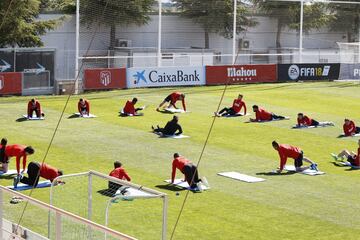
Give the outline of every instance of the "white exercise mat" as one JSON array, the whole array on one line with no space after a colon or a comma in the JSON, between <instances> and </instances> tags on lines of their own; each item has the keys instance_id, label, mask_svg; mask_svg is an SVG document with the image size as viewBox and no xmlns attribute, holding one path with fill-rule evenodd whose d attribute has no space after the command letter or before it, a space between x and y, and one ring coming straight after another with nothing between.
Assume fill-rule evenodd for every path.
<instances>
[{"instance_id":1,"label":"white exercise mat","mask_svg":"<svg viewBox=\"0 0 360 240\"><path fill-rule=\"evenodd\" d=\"M265 179L261 178L259 178L236 172L219 172L218 175L234 179L242 181L249 183L260 182L265 181Z\"/></svg>"},{"instance_id":2,"label":"white exercise mat","mask_svg":"<svg viewBox=\"0 0 360 240\"><path fill-rule=\"evenodd\" d=\"M79 113L75 113L73 114L79 117L88 118L96 118L97 116L92 114L86 115L86 114L81 116L81 114Z\"/></svg>"},{"instance_id":3,"label":"white exercise mat","mask_svg":"<svg viewBox=\"0 0 360 240\"><path fill-rule=\"evenodd\" d=\"M154 196L153 194L146 192L145 192L140 189L138 189L130 187L121 187L116 191L115 195L121 195L129 197L140 197L138 198L145 197L149 197ZM126 191L124 193L120 193L124 190Z\"/></svg>"},{"instance_id":4,"label":"white exercise mat","mask_svg":"<svg viewBox=\"0 0 360 240\"><path fill-rule=\"evenodd\" d=\"M346 162L338 161L334 163L339 166L350 167L357 169L360 169L360 166L353 166L350 162Z\"/></svg>"},{"instance_id":5,"label":"white exercise mat","mask_svg":"<svg viewBox=\"0 0 360 240\"><path fill-rule=\"evenodd\" d=\"M17 170L13 169L12 170L8 170L5 174L3 171L0 171L0 176L5 176L16 175L17 174ZM25 173L28 171L25 169L24 173Z\"/></svg>"},{"instance_id":6,"label":"white exercise mat","mask_svg":"<svg viewBox=\"0 0 360 240\"><path fill-rule=\"evenodd\" d=\"M46 118L43 117L41 117L37 118L39 117L34 117L28 118L28 116L27 115L23 115L23 117L28 119L29 120L43 120Z\"/></svg>"},{"instance_id":7,"label":"white exercise mat","mask_svg":"<svg viewBox=\"0 0 360 240\"><path fill-rule=\"evenodd\" d=\"M238 113L234 115L230 115L220 116L221 117L230 118L237 117L246 116L250 116L252 115L248 113L244 115L245 114L239 113Z\"/></svg>"},{"instance_id":8,"label":"white exercise mat","mask_svg":"<svg viewBox=\"0 0 360 240\"><path fill-rule=\"evenodd\" d=\"M325 174L325 172L317 171L316 170L306 169L307 170L297 172L295 166L291 165L285 165L284 169L287 171L295 172L307 175L313 176L317 175L321 175Z\"/></svg>"},{"instance_id":9,"label":"white exercise mat","mask_svg":"<svg viewBox=\"0 0 360 240\"><path fill-rule=\"evenodd\" d=\"M128 114L126 114L123 110L123 109L119 112L120 114L120 116L125 117L141 116L145 115L142 113Z\"/></svg>"},{"instance_id":10,"label":"white exercise mat","mask_svg":"<svg viewBox=\"0 0 360 240\"><path fill-rule=\"evenodd\" d=\"M27 185L22 183L20 183L17 185L17 189L16 187L15 189L13 185L9 186L6 187L8 188L16 191L20 191L32 189L32 186L31 185ZM38 188L44 188L49 187L51 186L51 182L48 180L44 181L41 181L37 183L39 184L35 187Z\"/></svg>"},{"instance_id":11,"label":"white exercise mat","mask_svg":"<svg viewBox=\"0 0 360 240\"><path fill-rule=\"evenodd\" d=\"M197 189L190 188L187 182L182 179L175 179L173 184L172 182L172 184L185 189L192 190L199 190L196 188ZM208 187L203 184L201 184L202 190L207 190L211 188L209 187ZM165 180L165 182L170 183L171 183L171 179L167 179L169 180Z\"/></svg>"},{"instance_id":12,"label":"white exercise mat","mask_svg":"<svg viewBox=\"0 0 360 240\"><path fill-rule=\"evenodd\" d=\"M164 108L163 111L171 113L185 113L190 111L184 111L183 109L169 108Z\"/></svg>"},{"instance_id":13,"label":"white exercise mat","mask_svg":"<svg viewBox=\"0 0 360 240\"><path fill-rule=\"evenodd\" d=\"M319 122L319 125L317 126L299 126L295 125L291 128L296 129L308 129L312 128L327 127L334 126L334 123L330 122Z\"/></svg>"},{"instance_id":14,"label":"white exercise mat","mask_svg":"<svg viewBox=\"0 0 360 240\"><path fill-rule=\"evenodd\" d=\"M154 132L152 133L154 133L160 137L161 138L168 138L179 139L186 138L190 138L190 136L184 135L183 134L179 135L163 135L162 133Z\"/></svg>"},{"instance_id":15,"label":"white exercise mat","mask_svg":"<svg viewBox=\"0 0 360 240\"><path fill-rule=\"evenodd\" d=\"M357 134L349 136L343 135L345 134L341 134L337 137L339 138L350 137L356 137L360 136L360 133Z\"/></svg>"}]
</instances>

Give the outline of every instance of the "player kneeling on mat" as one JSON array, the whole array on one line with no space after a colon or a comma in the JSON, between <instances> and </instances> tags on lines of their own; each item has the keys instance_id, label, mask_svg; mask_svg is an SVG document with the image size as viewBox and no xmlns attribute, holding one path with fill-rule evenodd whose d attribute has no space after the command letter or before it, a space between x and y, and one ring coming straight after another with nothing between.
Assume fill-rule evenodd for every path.
<instances>
[{"instance_id":1,"label":"player kneeling on mat","mask_svg":"<svg viewBox=\"0 0 360 240\"><path fill-rule=\"evenodd\" d=\"M189 160L178 154L180 153L174 153L172 165L171 183L174 183L175 178L176 174L176 169L178 169L185 175L185 179L191 188L196 189L202 190L201 185L201 180L198 176L198 171L196 166Z\"/></svg>"},{"instance_id":2,"label":"player kneeling on mat","mask_svg":"<svg viewBox=\"0 0 360 240\"><path fill-rule=\"evenodd\" d=\"M293 158L294 160L294 165L297 172L301 172L307 169L315 170L318 171L316 163L312 161L308 158L304 156L303 152L300 148L293 146L285 144L279 144L275 141L273 141L272 144L273 148L277 151L278 151L280 158L280 168L276 172L281 173L284 168L287 161L287 158ZM303 161L307 162L311 164L310 167L302 167L303 163Z\"/></svg>"}]
</instances>

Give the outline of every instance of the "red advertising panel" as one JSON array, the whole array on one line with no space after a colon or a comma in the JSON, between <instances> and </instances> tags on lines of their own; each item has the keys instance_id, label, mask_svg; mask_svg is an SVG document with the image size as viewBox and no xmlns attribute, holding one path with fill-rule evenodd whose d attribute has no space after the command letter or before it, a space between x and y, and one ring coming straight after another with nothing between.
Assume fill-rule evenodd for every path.
<instances>
[{"instance_id":1,"label":"red advertising panel","mask_svg":"<svg viewBox=\"0 0 360 240\"><path fill-rule=\"evenodd\" d=\"M98 68L96 69L85 69L84 80L84 89L86 90L107 89L111 89L126 88L126 68Z\"/></svg>"},{"instance_id":2,"label":"red advertising panel","mask_svg":"<svg viewBox=\"0 0 360 240\"><path fill-rule=\"evenodd\" d=\"M1 73L0 71L0 95L20 94L22 93L22 73L16 72L7 72Z\"/></svg>"},{"instance_id":3,"label":"red advertising panel","mask_svg":"<svg viewBox=\"0 0 360 240\"><path fill-rule=\"evenodd\" d=\"M228 84L254 83L267 82L276 82L277 80L276 64L266 64L262 65L240 65L230 66L232 65L224 66L206 66L206 85L211 85L226 84L228 81Z\"/></svg>"}]
</instances>

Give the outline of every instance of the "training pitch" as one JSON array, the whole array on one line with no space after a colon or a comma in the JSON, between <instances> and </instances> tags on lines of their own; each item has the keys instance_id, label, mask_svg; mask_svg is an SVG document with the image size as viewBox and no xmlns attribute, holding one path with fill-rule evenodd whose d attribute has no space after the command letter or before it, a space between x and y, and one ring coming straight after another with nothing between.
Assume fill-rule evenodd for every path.
<instances>
[{"instance_id":1,"label":"training pitch","mask_svg":"<svg viewBox=\"0 0 360 240\"><path fill-rule=\"evenodd\" d=\"M352 119L360 126L360 84L324 82L319 83L265 84L229 86L221 107L230 106L239 93L243 94L249 113L253 116L232 118L217 118L199 168L200 176L206 176L212 190L201 193L190 193L173 239L295 239L358 239L360 227L360 170L350 170L346 167L333 166L330 153L346 149L356 151L358 138L336 138L342 131L344 117ZM178 152L194 162L198 161L224 86L211 87L141 89L91 93L71 97L49 153L45 162L63 170L65 174L84 172L91 169L108 174L112 169L114 160L120 160L134 182L167 193L169 197L168 218L168 236L170 236L186 192L168 186L163 181L170 178L173 152ZM18 97L0 98L0 121L1 137L7 137L9 144L16 143L33 146L36 152L27 161L42 161L65 102L67 96L39 96L39 100L46 115L45 121L15 121L25 113L29 97ZM152 200L137 200L129 202L120 202L112 208L111 219L119 219L109 226L140 239L159 239L161 228L161 209L161 202ZM270 144L273 140L301 147L306 156L318 163L320 170L327 173L321 176L308 176L300 174L289 174L275 175L267 174L279 166L279 157ZM172 91L180 91L186 94L186 104L190 113L178 115L185 134L192 138L176 139L159 138L150 132L152 125L164 126L174 115L156 112L156 107ZM243 123L254 116L251 107L254 103L279 115L290 116L291 120L252 124ZM299 111L319 121L333 121L336 127L295 130L290 128L296 123L296 116ZM138 98L138 106L147 105L143 116L134 118L120 118L118 112L133 96ZM77 108L77 102L80 97L90 100L92 113L98 116L93 119L68 118ZM251 184L219 176L218 172L234 171L267 180ZM40 213L28 209L24 216L23 225L38 225L38 230L46 232L43 224L36 221ZM12 215L7 217L14 221L18 220L24 203L3 206L12 209ZM49 189L35 189L33 197L49 202ZM5 186L12 184L12 178L1 178L0 183ZM78 202L67 202L69 209L77 209ZM103 216L94 216L95 220L103 224ZM15 159L11 159L10 169L15 169ZM182 178L181 173L177 170L177 178ZM105 208L97 205L93 208Z\"/></svg>"}]
</instances>

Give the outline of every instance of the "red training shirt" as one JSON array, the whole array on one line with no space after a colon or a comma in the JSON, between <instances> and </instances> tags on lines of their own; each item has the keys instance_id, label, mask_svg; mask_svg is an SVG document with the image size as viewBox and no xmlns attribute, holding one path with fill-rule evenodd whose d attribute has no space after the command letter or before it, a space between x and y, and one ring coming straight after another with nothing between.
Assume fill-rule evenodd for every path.
<instances>
[{"instance_id":1,"label":"red training shirt","mask_svg":"<svg viewBox=\"0 0 360 240\"><path fill-rule=\"evenodd\" d=\"M358 151L354 162L355 166L360 166L360 148L359 146Z\"/></svg>"},{"instance_id":2,"label":"red training shirt","mask_svg":"<svg viewBox=\"0 0 360 240\"><path fill-rule=\"evenodd\" d=\"M55 168L51 166L44 163L42 163L40 167L40 177L42 177L53 182L54 179L59 176L58 169Z\"/></svg>"},{"instance_id":3,"label":"red training shirt","mask_svg":"<svg viewBox=\"0 0 360 240\"><path fill-rule=\"evenodd\" d=\"M131 181L131 179L127 173L126 172L124 168L120 167L116 168L110 172L109 176L111 176L117 178L121 180L125 180L126 179L127 181Z\"/></svg>"},{"instance_id":4,"label":"red training shirt","mask_svg":"<svg viewBox=\"0 0 360 240\"><path fill-rule=\"evenodd\" d=\"M190 161L189 160L185 158L180 156L180 157L174 159L172 163L172 171L171 178L172 182L174 181L176 174L176 169L179 169L183 174L183 169L186 164L190 163Z\"/></svg>"},{"instance_id":5,"label":"red training shirt","mask_svg":"<svg viewBox=\"0 0 360 240\"><path fill-rule=\"evenodd\" d=\"M181 95L181 93L179 92L174 92L170 95L171 99L171 104L174 105L175 105L175 104L179 99ZM184 111L186 111L185 99L183 97L182 102L182 103Z\"/></svg>"},{"instance_id":6,"label":"red training shirt","mask_svg":"<svg viewBox=\"0 0 360 240\"><path fill-rule=\"evenodd\" d=\"M133 103L131 103L133 102L128 100L126 103L125 108L124 106L123 112L126 114L130 114L134 115L135 113L135 108Z\"/></svg>"},{"instance_id":7,"label":"red training shirt","mask_svg":"<svg viewBox=\"0 0 360 240\"><path fill-rule=\"evenodd\" d=\"M40 101L35 100L34 104L31 100L28 102L28 106L27 109L28 115L30 115L32 110L36 109L37 110L41 113L41 106L39 102Z\"/></svg>"},{"instance_id":8,"label":"red training shirt","mask_svg":"<svg viewBox=\"0 0 360 240\"><path fill-rule=\"evenodd\" d=\"M6 157L16 157L16 167L17 173L20 173L20 160L22 156L23 158L23 168L24 170L26 166L27 156L25 152L25 150L26 146L17 144L13 144L15 145L7 145L5 149L5 153Z\"/></svg>"},{"instance_id":9,"label":"red training shirt","mask_svg":"<svg viewBox=\"0 0 360 240\"><path fill-rule=\"evenodd\" d=\"M271 121L272 119L272 113L268 112L264 109L260 107L259 107L257 112L256 110L256 121Z\"/></svg>"},{"instance_id":10,"label":"red training shirt","mask_svg":"<svg viewBox=\"0 0 360 240\"><path fill-rule=\"evenodd\" d=\"M280 144L278 150L280 158L280 170L284 170L283 169L287 161L287 158L291 158L296 159L300 156L301 152L302 152L300 148L285 144Z\"/></svg>"},{"instance_id":11,"label":"red training shirt","mask_svg":"<svg viewBox=\"0 0 360 240\"><path fill-rule=\"evenodd\" d=\"M81 112L81 108L84 108L85 107L88 114L90 113L90 106L89 101L85 100L84 99L84 103L81 103L79 100L78 105L78 110L80 114Z\"/></svg>"},{"instance_id":12,"label":"red training shirt","mask_svg":"<svg viewBox=\"0 0 360 240\"><path fill-rule=\"evenodd\" d=\"M311 126L312 122L312 119L306 116L302 116L304 117L300 120L301 119L297 118L298 125Z\"/></svg>"},{"instance_id":13,"label":"red training shirt","mask_svg":"<svg viewBox=\"0 0 360 240\"><path fill-rule=\"evenodd\" d=\"M349 123L348 125L344 123L343 128L344 134L347 136L351 136L351 135L356 133L356 129L355 124L353 121L350 121L350 125Z\"/></svg>"},{"instance_id":14,"label":"red training shirt","mask_svg":"<svg viewBox=\"0 0 360 240\"><path fill-rule=\"evenodd\" d=\"M236 113L240 112L242 107L244 107L244 114L245 116L247 111L245 102L240 99L234 99L232 109L233 107L233 109Z\"/></svg>"}]
</instances>

